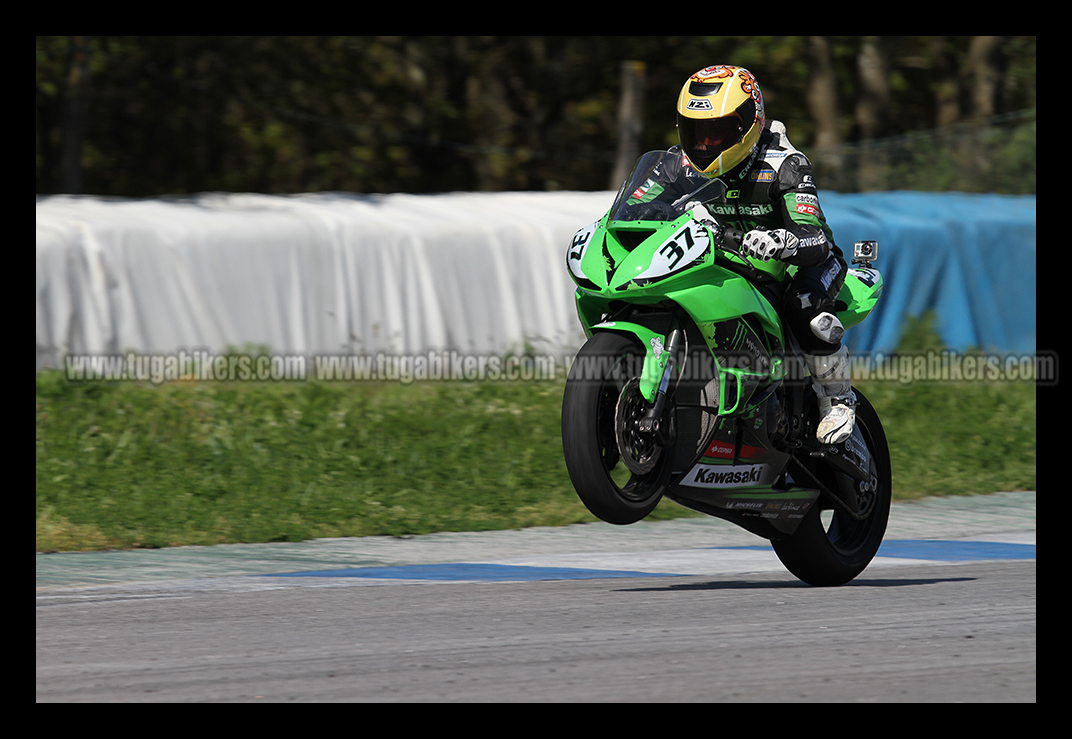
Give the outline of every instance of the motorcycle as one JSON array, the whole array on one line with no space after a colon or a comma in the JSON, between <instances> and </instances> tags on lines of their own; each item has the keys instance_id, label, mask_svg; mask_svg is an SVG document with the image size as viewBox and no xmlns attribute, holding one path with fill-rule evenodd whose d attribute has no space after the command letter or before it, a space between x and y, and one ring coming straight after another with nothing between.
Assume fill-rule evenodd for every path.
<instances>
[{"instance_id":1,"label":"motorcycle","mask_svg":"<svg viewBox=\"0 0 1072 739\"><path fill-rule=\"evenodd\" d=\"M795 269L777 261L753 261L740 250L741 232L723 226L695 205L721 196L726 185L715 179L670 202L669 188L651 200L653 174L668 153L651 151L640 159L605 216L576 233L565 258L575 285L576 312L588 338L571 365L563 395L562 434L567 471L582 502L600 520L624 526L644 519L664 497L688 508L729 521L769 541L781 562L796 578L816 586L840 585L852 580L870 564L884 536L891 504L891 462L881 419L859 388L853 434L839 445L819 444L815 435L819 409L802 353L776 307ZM881 273L871 265L878 253L876 241L857 242L853 260L835 308L845 328L859 324L872 311L884 288Z\"/></svg>"}]
</instances>

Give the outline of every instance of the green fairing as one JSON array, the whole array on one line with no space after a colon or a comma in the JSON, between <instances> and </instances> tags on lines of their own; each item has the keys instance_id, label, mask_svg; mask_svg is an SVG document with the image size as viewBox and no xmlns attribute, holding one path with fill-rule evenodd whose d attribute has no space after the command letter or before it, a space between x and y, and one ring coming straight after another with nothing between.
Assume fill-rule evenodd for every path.
<instances>
[{"instance_id":1,"label":"green fairing","mask_svg":"<svg viewBox=\"0 0 1072 739\"><path fill-rule=\"evenodd\" d=\"M883 277L875 268L867 267L865 268L850 268L844 285L839 295L838 302L845 304L845 308L835 312L845 328L857 325L865 319L875 307L881 295L883 288Z\"/></svg>"},{"instance_id":2,"label":"green fairing","mask_svg":"<svg viewBox=\"0 0 1072 739\"><path fill-rule=\"evenodd\" d=\"M716 348L704 327L743 316L753 316L769 335L786 345L782 323L776 308L750 280L724 265L741 261L737 256L708 246L701 254L663 274L645 277L660 253L696 247L695 242L701 232L688 211L673 221L609 221L607 215L591 228L590 240L581 253L576 247L566 256L577 282L576 305L580 321L588 337L597 330L633 334L646 351L640 390L645 399L653 402L668 356L664 349L670 337L635 322L608 320L613 301L652 305L671 301L682 308L700 328L713 352ZM874 268L850 269L838 301L846 307L836 312L846 329L859 323L872 311L882 292L882 276ZM790 279L795 270L778 261L750 263L754 268L781 281ZM781 362L776 363L772 374L779 374ZM714 239L710 231L703 228L708 240ZM575 264L585 277L579 279ZM727 370L739 376L740 370Z\"/></svg>"},{"instance_id":3,"label":"green fairing","mask_svg":"<svg viewBox=\"0 0 1072 739\"><path fill-rule=\"evenodd\" d=\"M604 330L634 335L646 349L642 374L640 380L641 393L650 401L654 398L670 355L664 349L668 338L660 333L651 330L639 324L623 321L609 321L594 326L593 330ZM592 331L586 332L591 336Z\"/></svg>"}]
</instances>

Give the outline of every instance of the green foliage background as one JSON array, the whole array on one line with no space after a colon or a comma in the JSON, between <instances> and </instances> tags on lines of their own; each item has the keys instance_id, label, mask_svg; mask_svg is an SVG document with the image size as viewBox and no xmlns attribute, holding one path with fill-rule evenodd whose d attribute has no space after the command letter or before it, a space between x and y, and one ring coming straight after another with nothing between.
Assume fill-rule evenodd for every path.
<instances>
[{"instance_id":1,"label":"green foliage background","mask_svg":"<svg viewBox=\"0 0 1072 739\"><path fill-rule=\"evenodd\" d=\"M868 187L1034 193L1035 36L1002 36L994 58L982 69L971 52L974 37L731 36L37 36L36 41L36 193L63 193L62 152L76 132L84 194L144 197L209 191L292 192L437 192L457 190L595 190L608 188L617 146L622 61L635 59L644 63L641 150L663 148L675 142L674 104L682 82L694 71L718 62L747 66L761 81L769 116L786 122L793 142L814 157L822 188L851 190L861 186L852 170L881 158L891 169L884 175L867 177ZM808 95L817 76L811 40L823 38L836 79L836 116L844 151L817 151L815 105ZM862 133L856 108L862 97L860 74L865 38L887 51L885 114L873 134ZM980 121L972 81L986 74L996 77L988 119ZM952 127L947 119L950 104L960 111Z\"/></svg>"}]
</instances>

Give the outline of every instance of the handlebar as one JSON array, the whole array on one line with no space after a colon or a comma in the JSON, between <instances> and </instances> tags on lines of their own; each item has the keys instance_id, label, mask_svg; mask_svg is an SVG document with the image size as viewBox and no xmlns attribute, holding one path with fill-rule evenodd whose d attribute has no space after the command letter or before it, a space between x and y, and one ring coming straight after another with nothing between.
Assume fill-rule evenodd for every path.
<instances>
[{"instance_id":1,"label":"handlebar","mask_svg":"<svg viewBox=\"0 0 1072 739\"><path fill-rule=\"evenodd\" d=\"M765 284L773 280L770 276L757 269L743 250L742 243L746 233L740 230L721 226L721 224L714 224L719 230L712 229L715 239L715 248L725 251L739 258L741 264L730 267L733 271L737 271L757 283ZM711 222L705 221L709 228Z\"/></svg>"},{"instance_id":2,"label":"handlebar","mask_svg":"<svg viewBox=\"0 0 1072 739\"><path fill-rule=\"evenodd\" d=\"M745 233L736 229L728 228L724 228L722 232L721 247L730 251L740 251Z\"/></svg>"},{"instance_id":3,"label":"handlebar","mask_svg":"<svg viewBox=\"0 0 1072 739\"><path fill-rule=\"evenodd\" d=\"M715 248L731 252L740 256L744 256L740 253L745 233L737 229L724 226L721 223L705 218L696 219L709 229L714 237L714 244Z\"/></svg>"}]
</instances>

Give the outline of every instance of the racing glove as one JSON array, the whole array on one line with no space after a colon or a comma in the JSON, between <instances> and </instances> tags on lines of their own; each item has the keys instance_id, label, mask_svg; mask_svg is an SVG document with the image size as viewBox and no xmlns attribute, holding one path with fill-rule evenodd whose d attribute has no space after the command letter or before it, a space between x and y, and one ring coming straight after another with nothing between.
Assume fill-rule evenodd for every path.
<instances>
[{"instance_id":1,"label":"racing glove","mask_svg":"<svg viewBox=\"0 0 1072 739\"><path fill-rule=\"evenodd\" d=\"M772 259L782 260L794 254L799 242L796 236L784 229L769 230L765 227L759 227L745 234L742 245L747 254L758 259L765 261Z\"/></svg>"}]
</instances>

